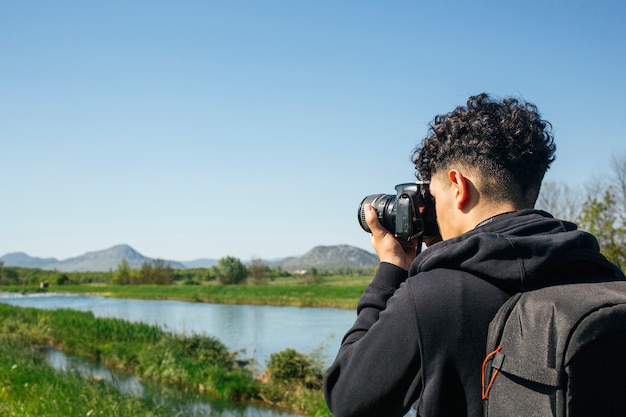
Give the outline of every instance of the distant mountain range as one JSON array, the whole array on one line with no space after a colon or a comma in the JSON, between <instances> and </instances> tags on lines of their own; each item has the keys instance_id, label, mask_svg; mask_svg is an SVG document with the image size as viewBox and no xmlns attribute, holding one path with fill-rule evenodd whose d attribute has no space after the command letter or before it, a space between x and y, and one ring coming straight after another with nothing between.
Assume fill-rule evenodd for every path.
<instances>
[{"instance_id":1,"label":"distant mountain range","mask_svg":"<svg viewBox=\"0 0 626 417\"><path fill-rule=\"evenodd\" d=\"M62 260L54 258L44 258L32 257L22 252L9 253L0 257L5 266L12 266L69 272L104 271L115 270L123 259L127 260L131 268L139 268L144 263L152 263L155 259L147 257L138 252L129 245L121 244L104 250L89 252L79 256ZM291 257L265 262L273 267L280 267L284 270L291 271L306 269L314 267L320 270L334 269L347 267L352 268L365 268L374 266L378 264L378 259L376 255L361 249L347 245L338 245L334 246L317 246L301 257ZM217 264L219 260L206 258L189 261L181 261L163 260L171 267L176 269L199 268L207 268Z\"/></svg>"},{"instance_id":2,"label":"distant mountain range","mask_svg":"<svg viewBox=\"0 0 626 417\"><path fill-rule=\"evenodd\" d=\"M143 263L152 263L155 259L144 256L128 245L122 244L104 250L89 252L79 256L63 260L59 260L55 258L42 258L32 257L22 252L10 253L0 257L0 261L4 262L4 266L13 266L33 268L38 268L48 270L56 270L64 272L79 272L94 271L92 272L115 270L123 259L126 259L131 268L140 268ZM165 263L176 269L182 269L201 266L206 267L216 264L217 260L207 260L192 261L193 266L188 266L181 262L165 260Z\"/></svg>"}]
</instances>

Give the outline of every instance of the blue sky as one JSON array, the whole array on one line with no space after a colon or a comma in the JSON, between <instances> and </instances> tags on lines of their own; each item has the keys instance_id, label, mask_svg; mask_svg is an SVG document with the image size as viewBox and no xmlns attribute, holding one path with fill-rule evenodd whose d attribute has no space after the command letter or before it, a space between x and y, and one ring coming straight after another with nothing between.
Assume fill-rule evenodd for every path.
<instances>
[{"instance_id":1,"label":"blue sky","mask_svg":"<svg viewBox=\"0 0 626 417\"><path fill-rule=\"evenodd\" d=\"M317 245L351 244L371 251L369 237L357 224L356 211L361 198L374 193L393 193L395 184L414 180L410 155L434 116L464 104L468 96L485 91L499 97L514 95L535 103L554 127L558 156L546 179L575 185L603 172L612 154L625 152L626 42L626 4L622 1L334 1L90 1L0 1L0 192L0 254L22 251L32 256L66 258L125 242L149 257L182 260L236 256L243 260L300 255Z\"/></svg>"}]
</instances>

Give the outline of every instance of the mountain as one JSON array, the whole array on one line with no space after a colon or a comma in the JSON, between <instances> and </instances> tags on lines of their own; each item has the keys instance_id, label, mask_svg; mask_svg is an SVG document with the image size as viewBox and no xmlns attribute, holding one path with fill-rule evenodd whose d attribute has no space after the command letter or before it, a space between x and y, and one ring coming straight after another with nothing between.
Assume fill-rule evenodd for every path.
<instances>
[{"instance_id":1,"label":"mountain","mask_svg":"<svg viewBox=\"0 0 626 417\"><path fill-rule=\"evenodd\" d=\"M38 268L48 270L57 270L63 272L84 272L88 271L95 272L115 270L123 259L127 260L131 268L140 268L143 263L152 263L154 259L146 257L127 245L121 244L104 250L88 252L83 255L58 261L56 258L39 258L31 257L23 253L18 253L8 254L0 257L5 266L14 266L32 268ZM184 265L178 262L172 261L165 261L170 267L178 269L185 269Z\"/></svg>"},{"instance_id":2,"label":"mountain","mask_svg":"<svg viewBox=\"0 0 626 417\"><path fill-rule=\"evenodd\" d=\"M379 261L378 257L374 254L359 248L347 245L335 245L333 246L319 246L315 247L301 257L289 257L271 265L274 266L279 266L284 270L291 271L304 269L308 269L314 267L320 270L326 270L342 268L366 268L378 265Z\"/></svg>"},{"instance_id":3,"label":"mountain","mask_svg":"<svg viewBox=\"0 0 626 417\"><path fill-rule=\"evenodd\" d=\"M0 261L2 261L5 266L16 266L30 268L43 268L47 265L53 264L59 261L55 258L44 258L32 257L22 252L15 252L6 254L0 257Z\"/></svg>"},{"instance_id":4,"label":"mountain","mask_svg":"<svg viewBox=\"0 0 626 417\"><path fill-rule=\"evenodd\" d=\"M143 263L153 263L154 259L144 256L128 245L120 244L104 250L89 252L79 256L62 260L54 258L40 258L32 257L22 252L10 253L0 257L5 266L13 266L51 270L57 270L63 272L94 272L116 270L122 259L126 259L131 268L140 268ZM280 267L284 270L291 271L306 269L314 267L320 270L329 270L343 268L366 268L378 265L378 257L374 254L349 245L337 245L333 246L317 246L302 256L285 258L279 260L265 261L272 267ZM166 264L175 269L198 268L207 268L217 264L218 260L207 258L181 262L165 260Z\"/></svg>"}]
</instances>

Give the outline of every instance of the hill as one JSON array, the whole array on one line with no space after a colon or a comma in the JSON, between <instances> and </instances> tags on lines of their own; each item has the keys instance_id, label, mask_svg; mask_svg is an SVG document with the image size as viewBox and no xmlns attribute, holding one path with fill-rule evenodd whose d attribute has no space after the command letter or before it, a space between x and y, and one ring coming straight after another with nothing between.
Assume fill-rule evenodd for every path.
<instances>
[{"instance_id":1,"label":"hill","mask_svg":"<svg viewBox=\"0 0 626 417\"><path fill-rule=\"evenodd\" d=\"M332 246L319 246L315 247L301 257L290 257L271 264L274 266L279 266L284 270L290 271L306 269L313 267L322 270L327 270L343 268L366 268L378 265L378 257L374 254L352 246L346 245L336 245Z\"/></svg>"},{"instance_id":2,"label":"hill","mask_svg":"<svg viewBox=\"0 0 626 417\"><path fill-rule=\"evenodd\" d=\"M12 266L50 270L57 270L63 272L97 272L115 270L124 258L132 269L140 268L143 263L153 263L154 259L143 255L128 245L120 244L104 250L89 252L79 256L62 260L54 258L42 258L32 257L22 252L10 253L0 257L5 266ZM267 264L273 267L280 267L284 270L289 271L308 269L314 267L320 270L330 270L342 268L366 268L378 265L378 259L376 255L361 249L347 245L336 245L334 246L317 246L302 256L297 257L293 256L278 260L266 261ZM166 260L166 264L175 269L200 268L207 268L217 264L218 260L209 258L181 262Z\"/></svg>"},{"instance_id":3,"label":"hill","mask_svg":"<svg viewBox=\"0 0 626 417\"><path fill-rule=\"evenodd\" d=\"M104 250L89 252L79 256L62 260L58 260L55 258L41 258L31 257L23 253L9 254L0 257L6 266L13 266L33 268L38 268L48 270L57 270L63 272L103 272L116 269L123 258L127 260L131 268L139 268L144 263L152 263L154 259L144 256L128 245L120 244ZM164 261L173 268L183 269L186 267L179 262L171 261Z\"/></svg>"},{"instance_id":4,"label":"hill","mask_svg":"<svg viewBox=\"0 0 626 417\"><path fill-rule=\"evenodd\" d=\"M57 263L59 261L55 258L44 258L32 257L23 252L15 252L6 254L0 257L0 261L6 266L16 266L30 268L39 268L43 269L45 266Z\"/></svg>"}]
</instances>

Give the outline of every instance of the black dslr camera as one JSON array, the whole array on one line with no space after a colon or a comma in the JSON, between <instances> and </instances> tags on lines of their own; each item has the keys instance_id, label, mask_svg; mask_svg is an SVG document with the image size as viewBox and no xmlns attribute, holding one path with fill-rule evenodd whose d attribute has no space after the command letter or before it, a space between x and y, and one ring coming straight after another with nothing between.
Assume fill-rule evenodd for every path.
<instances>
[{"instance_id":1,"label":"black dslr camera","mask_svg":"<svg viewBox=\"0 0 626 417\"><path fill-rule=\"evenodd\" d=\"M435 236L439 235L434 206L434 201L429 191L427 181L419 181L415 183L404 183L395 186L396 195L376 194L365 197L360 204L358 210L358 218L360 226L367 232L372 233L365 220L364 205L370 204L376 209L380 223L397 238L408 240L425 236Z\"/></svg>"}]
</instances>

